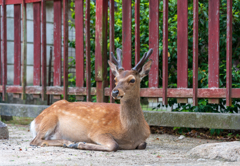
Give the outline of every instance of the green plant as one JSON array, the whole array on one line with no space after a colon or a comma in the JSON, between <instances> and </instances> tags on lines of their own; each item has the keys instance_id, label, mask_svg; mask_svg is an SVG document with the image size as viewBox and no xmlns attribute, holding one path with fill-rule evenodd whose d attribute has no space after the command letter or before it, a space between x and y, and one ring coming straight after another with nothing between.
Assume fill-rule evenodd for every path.
<instances>
[{"instance_id":1,"label":"green plant","mask_svg":"<svg viewBox=\"0 0 240 166\"><path fill-rule=\"evenodd\" d=\"M223 131L223 129L210 129L210 134L213 135L220 135Z\"/></svg>"},{"instance_id":2,"label":"green plant","mask_svg":"<svg viewBox=\"0 0 240 166\"><path fill-rule=\"evenodd\" d=\"M198 88L208 88L208 0L199 1L199 30L198 28L199 35L198 39L199 45L198 44L199 55L198 62L199 60L198 77ZM168 88L177 88L177 8L177 0L169 0L168 25L168 50L169 54L168 63ZM219 69L220 88L226 88L226 39L227 17L226 13L227 9L227 0L221 0L220 7L220 46L219 44L220 51L219 60L220 64ZM173 111L196 112L219 112L217 108L220 108L220 112L231 112L229 113L237 112L240 107L238 103L240 99L232 99L233 106L229 107L225 107L226 102L224 99L220 99L220 104L209 104L207 99L199 99L199 106L191 106L191 104L178 104L178 107ZM140 0L140 51L141 57L149 48L149 0ZM240 61L240 17L240 0L233 0L232 15L233 24L232 57L234 63ZM192 80L193 76L192 65L193 61L192 57L193 51L193 4L191 0L188 3L188 76L188 87L192 89ZM94 65L95 59L94 55L95 51L95 16L96 8L95 4L91 0L90 7L90 39L91 61L91 81L93 88L95 85L95 69ZM114 14L115 19L114 32L115 37L114 40L115 48L122 48L122 0L115 0L117 7ZM161 69L162 65L162 40L163 32L162 30L163 24L162 20L163 16L163 1L160 1L159 8L159 64L160 68L159 87L162 87ZM235 64L232 69L232 88L240 88L240 64ZM132 55L135 55L135 28L134 9L135 1L132 0ZM73 19L75 18L74 1L72 1L70 6L71 8L71 15ZM146 78L140 83L142 88L148 87L148 78ZM75 77L69 75L69 81L71 86L74 86ZM170 106L177 102L175 98L169 98L168 102ZM75 40L69 42L70 47L75 47ZM108 52L109 53L110 42L108 37ZM73 58L70 64L75 65L75 61ZM75 24L70 21L70 25L74 28ZM132 56L132 65L134 65L134 56Z\"/></svg>"}]
</instances>

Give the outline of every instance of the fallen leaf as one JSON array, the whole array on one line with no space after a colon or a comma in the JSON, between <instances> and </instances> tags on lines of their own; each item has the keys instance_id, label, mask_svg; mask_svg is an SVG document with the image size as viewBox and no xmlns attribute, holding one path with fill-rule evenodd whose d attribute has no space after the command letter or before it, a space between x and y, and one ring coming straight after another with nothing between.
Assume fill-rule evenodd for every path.
<instances>
[{"instance_id":1,"label":"fallen leaf","mask_svg":"<svg viewBox=\"0 0 240 166\"><path fill-rule=\"evenodd\" d=\"M194 134L198 131L195 130L191 130L191 133Z\"/></svg>"}]
</instances>

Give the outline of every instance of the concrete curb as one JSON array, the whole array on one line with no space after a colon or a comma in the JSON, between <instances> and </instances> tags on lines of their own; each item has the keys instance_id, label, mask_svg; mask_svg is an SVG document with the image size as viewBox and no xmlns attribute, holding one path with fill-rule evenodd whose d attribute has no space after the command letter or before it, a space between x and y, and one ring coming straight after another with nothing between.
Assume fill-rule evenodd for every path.
<instances>
[{"instance_id":1,"label":"concrete curb","mask_svg":"<svg viewBox=\"0 0 240 166\"><path fill-rule=\"evenodd\" d=\"M149 124L149 125L154 126L158 126L179 127L202 128L226 129L240 129L240 114L210 113L203 113L181 112L168 112L148 111L144 111L144 114L145 118ZM50 106L42 105L34 105L14 104L10 104L0 103L0 115L12 116L27 117L33 117L33 118L39 115L45 108L49 107Z\"/></svg>"}]
</instances>

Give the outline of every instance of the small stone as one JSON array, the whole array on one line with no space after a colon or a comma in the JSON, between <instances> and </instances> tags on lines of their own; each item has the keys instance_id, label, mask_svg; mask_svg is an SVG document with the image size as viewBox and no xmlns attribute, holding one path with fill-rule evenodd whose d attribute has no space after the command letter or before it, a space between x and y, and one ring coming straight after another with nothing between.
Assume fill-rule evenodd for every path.
<instances>
[{"instance_id":1,"label":"small stone","mask_svg":"<svg viewBox=\"0 0 240 166\"><path fill-rule=\"evenodd\" d=\"M205 161L206 159L201 158L196 161L198 162Z\"/></svg>"},{"instance_id":2,"label":"small stone","mask_svg":"<svg viewBox=\"0 0 240 166\"><path fill-rule=\"evenodd\" d=\"M8 139L9 137L9 132L6 124L0 121L0 139Z\"/></svg>"},{"instance_id":3,"label":"small stone","mask_svg":"<svg viewBox=\"0 0 240 166\"><path fill-rule=\"evenodd\" d=\"M185 138L185 136L184 135L179 135L181 136L177 138L180 140Z\"/></svg>"}]
</instances>

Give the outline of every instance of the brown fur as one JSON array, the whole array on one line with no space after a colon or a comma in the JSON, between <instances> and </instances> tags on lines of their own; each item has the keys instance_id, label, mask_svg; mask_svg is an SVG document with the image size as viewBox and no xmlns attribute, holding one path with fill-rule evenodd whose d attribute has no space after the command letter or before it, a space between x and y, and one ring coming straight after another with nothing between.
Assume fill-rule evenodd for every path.
<instances>
[{"instance_id":1,"label":"brown fur","mask_svg":"<svg viewBox=\"0 0 240 166\"><path fill-rule=\"evenodd\" d=\"M140 84L141 78L145 76L148 71L146 70L150 70L151 64L146 63L147 66L143 67L144 76L135 71L117 71L114 64L109 65L116 75L116 85L115 89L119 90L119 95L121 104L100 103L82 102L75 102L71 103L65 100L63 100L56 102L42 112L35 120L35 128L37 135L30 144L32 145L63 146L71 147L81 149L96 150L111 151L115 151L118 149L145 149L146 145L145 141L149 137L150 133L149 126L145 120L140 105ZM134 84L129 82L134 79ZM74 142L81 142L75 144Z\"/></svg>"}]
</instances>

